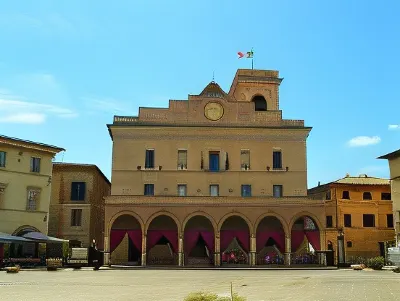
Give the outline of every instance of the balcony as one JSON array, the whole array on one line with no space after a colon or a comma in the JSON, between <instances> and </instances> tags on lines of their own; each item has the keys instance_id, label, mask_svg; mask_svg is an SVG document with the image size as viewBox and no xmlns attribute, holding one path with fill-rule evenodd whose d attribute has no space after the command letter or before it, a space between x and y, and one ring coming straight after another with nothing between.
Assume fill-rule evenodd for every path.
<instances>
[{"instance_id":1,"label":"balcony","mask_svg":"<svg viewBox=\"0 0 400 301\"><path fill-rule=\"evenodd\" d=\"M177 170L187 170L187 165L181 164L177 166Z\"/></svg>"},{"instance_id":2,"label":"balcony","mask_svg":"<svg viewBox=\"0 0 400 301\"><path fill-rule=\"evenodd\" d=\"M137 170L146 171L160 171L162 170L162 166L147 167L143 166L137 166Z\"/></svg>"}]
</instances>

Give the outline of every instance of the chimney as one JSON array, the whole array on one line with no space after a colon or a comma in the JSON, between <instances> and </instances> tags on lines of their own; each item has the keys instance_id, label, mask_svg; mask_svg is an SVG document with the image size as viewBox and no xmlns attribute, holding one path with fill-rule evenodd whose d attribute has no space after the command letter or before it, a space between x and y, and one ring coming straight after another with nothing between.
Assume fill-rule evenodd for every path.
<instances>
[{"instance_id":1,"label":"chimney","mask_svg":"<svg viewBox=\"0 0 400 301\"><path fill-rule=\"evenodd\" d=\"M320 181L318 181L318 186L320 186Z\"/></svg>"}]
</instances>

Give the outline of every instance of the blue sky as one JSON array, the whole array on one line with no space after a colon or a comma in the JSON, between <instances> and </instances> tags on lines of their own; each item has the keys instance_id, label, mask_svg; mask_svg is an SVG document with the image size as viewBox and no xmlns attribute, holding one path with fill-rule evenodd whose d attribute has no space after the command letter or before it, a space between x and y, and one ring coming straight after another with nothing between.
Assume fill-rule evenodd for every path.
<instances>
[{"instance_id":1,"label":"blue sky","mask_svg":"<svg viewBox=\"0 0 400 301\"><path fill-rule=\"evenodd\" d=\"M223 0L205 1L143 1L12 1L0 0L0 124L1 134L57 145L68 150L56 158L65 162L93 163L97 165L110 177L112 144L105 125L112 122L113 115L135 115L139 106L168 106L168 99L186 99L188 94L198 94L211 80L214 71L216 80L227 92L237 68L250 68L250 60L237 60L237 51L247 51L254 47L254 68L278 70L284 79L280 89L280 104L285 119L303 119L313 129L308 139L308 172L309 187L337 179L348 173L355 175L362 173L379 177L389 177L388 163L375 157L400 148L400 127L398 87L400 64L399 19L400 1L350 1L227 1Z\"/></svg>"}]
</instances>

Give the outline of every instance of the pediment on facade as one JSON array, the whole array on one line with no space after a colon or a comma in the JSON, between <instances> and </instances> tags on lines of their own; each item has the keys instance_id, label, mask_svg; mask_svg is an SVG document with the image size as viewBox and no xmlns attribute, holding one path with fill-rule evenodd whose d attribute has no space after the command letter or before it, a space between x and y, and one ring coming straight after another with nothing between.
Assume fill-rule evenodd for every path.
<instances>
[{"instance_id":1,"label":"pediment on facade","mask_svg":"<svg viewBox=\"0 0 400 301\"><path fill-rule=\"evenodd\" d=\"M199 96L203 97L218 98L226 98L227 95L218 84L213 81L207 85L199 95Z\"/></svg>"}]
</instances>

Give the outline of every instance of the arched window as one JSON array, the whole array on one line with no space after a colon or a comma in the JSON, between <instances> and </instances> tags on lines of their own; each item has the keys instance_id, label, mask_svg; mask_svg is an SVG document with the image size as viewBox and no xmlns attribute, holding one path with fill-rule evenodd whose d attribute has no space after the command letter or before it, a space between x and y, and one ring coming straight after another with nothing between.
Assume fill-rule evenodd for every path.
<instances>
[{"instance_id":1,"label":"arched window","mask_svg":"<svg viewBox=\"0 0 400 301\"><path fill-rule=\"evenodd\" d=\"M267 103L264 97L259 95L253 97L252 102L256 103L255 104L255 111L267 111Z\"/></svg>"}]
</instances>

